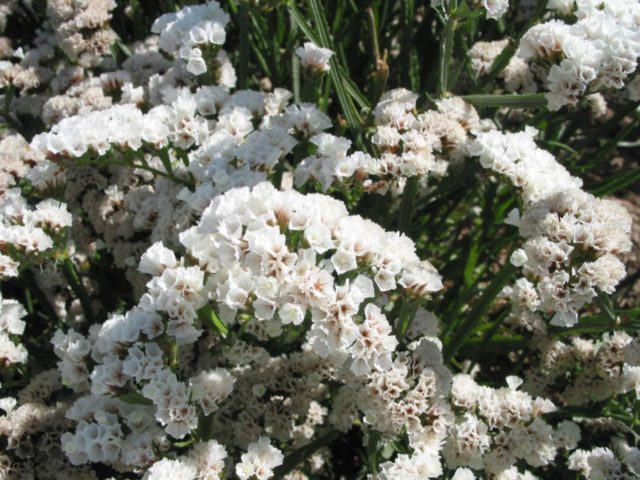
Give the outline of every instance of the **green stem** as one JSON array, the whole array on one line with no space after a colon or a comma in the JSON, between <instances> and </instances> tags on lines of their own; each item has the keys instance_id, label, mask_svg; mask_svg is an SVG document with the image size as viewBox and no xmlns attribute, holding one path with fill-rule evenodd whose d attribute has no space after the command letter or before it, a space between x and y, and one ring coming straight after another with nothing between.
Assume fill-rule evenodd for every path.
<instances>
[{"instance_id":1,"label":"green stem","mask_svg":"<svg viewBox=\"0 0 640 480\"><path fill-rule=\"evenodd\" d=\"M375 476L378 472L378 458L377 453L380 436L376 431L370 430L367 448L367 454L369 466L370 473Z\"/></svg>"},{"instance_id":2,"label":"green stem","mask_svg":"<svg viewBox=\"0 0 640 480\"><path fill-rule=\"evenodd\" d=\"M478 107L496 107L519 108L545 108L547 104L546 96L540 92L539 94L507 94L503 95L497 94L484 94L468 95L460 97L467 102Z\"/></svg>"},{"instance_id":3,"label":"green stem","mask_svg":"<svg viewBox=\"0 0 640 480\"><path fill-rule=\"evenodd\" d=\"M411 301L408 299L404 299L400 309L399 319L398 320L396 336L401 339L406 333L410 327L412 323L419 305L419 303Z\"/></svg>"},{"instance_id":4,"label":"green stem","mask_svg":"<svg viewBox=\"0 0 640 480\"><path fill-rule=\"evenodd\" d=\"M237 89L244 89L247 87L249 55L249 15L247 7L242 3L240 3L239 8L238 22L239 26L239 58L237 72Z\"/></svg>"},{"instance_id":5,"label":"green stem","mask_svg":"<svg viewBox=\"0 0 640 480\"><path fill-rule=\"evenodd\" d=\"M418 176L409 177L405 186L401 202L398 226L399 231L408 235L410 230L414 207L414 203L418 192Z\"/></svg>"},{"instance_id":6,"label":"green stem","mask_svg":"<svg viewBox=\"0 0 640 480\"><path fill-rule=\"evenodd\" d=\"M62 322L58 317L56 312L43 291L41 290L33 273L29 270L23 270L20 277L26 284L28 291L32 293L37 301L42 307L46 315L53 323L59 327L62 327Z\"/></svg>"},{"instance_id":7,"label":"green stem","mask_svg":"<svg viewBox=\"0 0 640 480\"><path fill-rule=\"evenodd\" d=\"M330 443L339 436L339 431L332 430L320 436L310 443L293 452L285 458L283 464L278 467L274 470L274 479L282 479L297 466L306 459L310 457L314 452Z\"/></svg>"},{"instance_id":8,"label":"green stem","mask_svg":"<svg viewBox=\"0 0 640 480\"><path fill-rule=\"evenodd\" d=\"M489 308L495 298L517 270L511 263L507 262L485 290L478 301L473 307L459 328L456 329L451 338L444 347L444 357L445 361L451 360L466 340L484 314Z\"/></svg>"},{"instance_id":9,"label":"green stem","mask_svg":"<svg viewBox=\"0 0 640 480\"><path fill-rule=\"evenodd\" d=\"M320 83L320 76L316 74L305 72L303 76L302 88L301 95L301 100L304 102L313 103L317 103L318 96L317 93L317 88Z\"/></svg>"},{"instance_id":10,"label":"green stem","mask_svg":"<svg viewBox=\"0 0 640 480\"><path fill-rule=\"evenodd\" d=\"M450 64L452 59L453 43L456 21L453 14L449 13L444 28L443 34L440 45L440 56L437 92L438 97L443 97L449 89L449 76Z\"/></svg>"},{"instance_id":11,"label":"green stem","mask_svg":"<svg viewBox=\"0 0 640 480\"><path fill-rule=\"evenodd\" d=\"M62 267L63 273L68 282L72 290L80 302L86 319L90 324L94 323L95 319L89 296L84 286L70 257L68 257L63 260Z\"/></svg>"},{"instance_id":12,"label":"green stem","mask_svg":"<svg viewBox=\"0 0 640 480\"><path fill-rule=\"evenodd\" d=\"M175 371L178 365L178 359L179 347L178 343L175 340L171 342L170 347L170 356L169 365L171 369Z\"/></svg>"}]
</instances>

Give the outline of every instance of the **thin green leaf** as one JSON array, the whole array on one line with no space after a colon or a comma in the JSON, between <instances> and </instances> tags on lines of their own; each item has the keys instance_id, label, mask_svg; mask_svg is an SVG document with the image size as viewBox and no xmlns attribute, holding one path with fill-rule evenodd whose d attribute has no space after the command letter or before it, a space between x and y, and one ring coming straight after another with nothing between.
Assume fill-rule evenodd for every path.
<instances>
[{"instance_id":1,"label":"thin green leaf","mask_svg":"<svg viewBox=\"0 0 640 480\"><path fill-rule=\"evenodd\" d=\"M494 94L482 94L461 96L461 98L472 105L479 107L487 107L528 108L546 108L547 102L544 94L539 94L508 94L504 95Z\"/></svg>"}]
</instances>

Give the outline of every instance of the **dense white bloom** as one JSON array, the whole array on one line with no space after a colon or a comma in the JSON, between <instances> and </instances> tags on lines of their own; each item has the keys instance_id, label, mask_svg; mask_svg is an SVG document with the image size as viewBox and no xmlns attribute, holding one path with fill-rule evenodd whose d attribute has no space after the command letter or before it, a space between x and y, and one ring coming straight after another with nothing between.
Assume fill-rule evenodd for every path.
<instances>
[{"instance_id":1,"label":"dense white bloom","mask_svg":"<svg viewBox=\"0 0 640 480\"><path fill-rule=\"evenodd\" d=\"M380 465L380 472L375 478L378 480L390 480L399 479L416 480L430 478L436 478L442 475L442 468L437 454L432 451L418 451L410 456L405 454L399 454L393 462L386 462Z\"/></svg>"},{"instance_id":2,"label":"dense white bloom","mask_svg":"<svg viewBox=\"0 0 640 480\"><path fill-rule=\"evenodd\" d=\"M481 5L486 9L487 13L487 18L498 19L504 15L507 11L509 7L509 0L481 0Z\"/></svg>"},{"instance_id":3,"label":"dense white bloom","mask_svg":"<svg viewBox=\"0 0 640 480\"><path fill-rule=\"evenodd\" d=\"M526 272L537 278L537 295L528 292L526 297L515 298L524 293L521 288L513 291L516 303L522 306L524 311L534 312L540 310L551 316L551 325L572 326L578 321L578 312L597 295L597 290L611 294L625 274L624 264L615 256L630 249L631 218L623 206L611 201L599 199L579 189L582 181L574 177L547 152L537 147L533 141L535 130L527 128L523 133L505 134L494 131L480 133L469 148L470 153L479 157L483 166L509 178L514 185L520 188L527 204L523 216L516 222L522 236L527 239L522 248L514 251L510 260L515 267L523 266ZM595 261L574 260L583 251L591 251Z\"/></svg>"},{"instance_id":4,"label":"dense white bloom","mask_svg":"<svg viewBox=\"0 0 640 480\"><path fill-rule=\"evenodd\" d=\"M278 448L272 446L269 437L261 437L258 441L249 445L247 452L242 455L241 462L236 465L235 470L237 476L242 480L248 480L252 478L259 480L264 480L272 477L274 468L282 464L284 457Z\"/></svg>"},{"instance_id":5,"label":"dense white bloom","mask_svg":"<svg viewBox=\"0 0 640 480\"><path fill-rule=\"evenodd\" d=\"M204 371L196 376L191 378L189 384L189 389L191 393L191 399L197 403L202 409L205 415L208 415L216 409L219 403L231 393L235 379L232 375L222 368L209 371Z\"/></svg>"},{"instance_id":6,"label":"dense white bloom","mask_svg":"<svg viewBox=\"0 0 640 480\"><path fill-rule=\"evenodd\" d=\"M214 440L196 444L189 454L189 458L193 461L197 469L196 479L201 480L222 480L225 467L225 460L227 457L227 452L224 447Z\"/></svg>"},{"instance_id":7,"label":"dense white bloom","mask_svg":"<svg viewBox=\"0 0 640 480\"><path fill-rule=\"evenodd\" d=\"M190 462L178 459L173 460L167 459L162 459L151 466L144 476L144 480L195 480L197 471L195 466Z\"/></svg>"},{"instance_id":8,"label":"dense white bloom","mask_svg":"<svg viewBox=\"0 0 640 480\"><path fill-rule=\"evenodd\" d=\"M566 105L575 105L588 90L592 92L599 89L621 89L629 75L635 71L640 50L640 34L638 30L637 12L640 8L636 2L628 2L629 11L615 8L616 2L577 2L576 16L578 21L570 25L560 20L552 20L534 26L524 34L520 42L518 55L525 60L540 60L551 64L547 77L547 95L549 110L557 110ZM570 12L574 2L555 1L550 3L547 7L566 14Z\"/></svg>"},{"instance_id":9,"label":"dense white bloom","mask_svg":"<svg viewBox=\"0 0 640 480\"><path fill-rule=\"evenodd\" d=\"M142 273L144 273L156 276L161 275L165 268L175 268L177 265L177 261L174 252L166 247L160 242L156 242L143 254L140 260L139 269Z\"/></svg>"},{"instance_id":10,"label":"dense white bloom","mask_svg":"<svg viewBox=\"0 0 640 480\"><path fill-rule=\"evenodd\" d=\"M358 326L358 331L355 342L350 348L354 360L352 364L351 369L355 375L359 376L368 374L372 369L383 370L388 370L392 364L392 359L391 355L398 343L396 339L391 333L391 327L378 307L372 304L368 304L365 308L364 314L365 318L364 322Z\"/></svg>"},{"instance_id":11,"label":"dense white bloom","mask_svg":"<svg viewBox=\"0 0 640 480\"><path fill-rule=\"evenodd\" d=\"M330 58L335 54L329 49L320 47L312 42L306 42L303 46L296 49L296 54L300 59L302 67L314 73L328 72L331 68L329 62Z\"/></svg>"},{"instance_id":12,"label":"dense white bloom","mask_svg":"<svg viewBox=\"0 0 640 480\"><path fill-rule=\"evenodd\" d=\"M173 56L179 57L186 61L186 69L196 76L207 72L207 66L203 58L202 48L219 47L225 43L226 35L225 28L229 20L229 16L221 8L218 2L211 0L205 4L189 6L183 8L177 12L163 15L157 19L152 26L152 32L160 34L159 47Z\"/></svg>"}]
</instances>

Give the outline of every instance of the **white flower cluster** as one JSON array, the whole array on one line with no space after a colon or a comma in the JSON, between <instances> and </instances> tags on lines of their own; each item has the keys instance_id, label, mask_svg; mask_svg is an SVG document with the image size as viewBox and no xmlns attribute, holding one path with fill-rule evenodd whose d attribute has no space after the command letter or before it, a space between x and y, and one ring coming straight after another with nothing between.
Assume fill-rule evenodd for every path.
<instances>
[{"instance_id":1,"label":"white flower cluster","mask_svg":"<svg viewBox=\"0 0 640 480\"><path fill-rule=\"evenodd\" d=\"M552 412L556 409L553 403L540 397L534 398L527 393L517 389L523 383L519 377L507 377L507 387L495 389L477 384L471 376L464 374L459 374L454 377L451 393L452 403L461 413L448 438L443 450L444 457L451 468L461 466L485 471L499 479L510 479L517 470L516 462L523 460L529 466L534 468L550 464L556 456L559 449L574 450L581 438L579 427L571 421L562 421L555 429L543 419L542 415Z\"/></svg>"},{"instance_id":2,"label":"white flower cluster","mask_svg":"<svg viewBox=\"0 0 640 480\"><path fill-rule=\"evenodd\" d=\"M210 48L217 48L224 44L226 37L225 27L229 21L229 15L222 10L218 2L210 1L205 4L188 6L176 12L163 15L156 20L152 27L152 32L160 34L160 48L168 53L185 61L187 70L194 75L204 74L209 69L206 56L211 55ZM216 50L212 55L218 55Z\"/></svg>"},{"instance_id":3,"label":"white flower cluster","mask_svg":"<svg viewBox=\"0 0 640 480\"><path fill-rule=\"evenodd\" d=\"M572 453L569 459L569 469L581 473L587 480L601 480L617 478L626 480L636 478L640 475L640 450L635 447L631 447L624 442L619 442L613 450L607 447L597 447L591 450L587 450L579 449Z\"/></svg>"},{"instance_id":4,"label":"white flower cluster","mask_svg":"<svg viewBox=\"0 0 640 480\"><path fill-rule=\"evenodd\" d=\"M566 105L575 105L585 93L608 89L622 89L626 80L636 69L640 51L640 4L636 1L613 0L591 1L577 1L565 2L569 10L574 7L573 15L578 20L574 23L566 23L561 20L552 20L535 26L525 33L520 42L518 54L522 59L541 61L550 66L547 77L547 95L549 110L557 110Z\"/></svg>"},{"instance_id":5,"label":"white flower cluster","mask_svg":"<svg viewBox=\"0 0 640 480\"><path fill-rule=\"evenodd\" d=\"M2 298L0 294L0 367L5 367L20 363L25 363L28 355L28 353L24 346L19 343L15 343L15 338L21 336L24 332L27 323L21 319L27 315L27 312L21 304L15 300Z\"/></svg>"},{"instance_id":6,"label":"white flower cluster","mask_svg":"<svg viewBox=\"0 0 640 480\"><path fill-rule=\"evenodd\" d=\"M517 56L513 56L505 68L498 74L498 78L504 82L504 88L507 92L514 93L535 93L538 89L534 72L536 69L536 64L531 64ZM475 43L469 51L468 54L472 71L477 78L481 78L489 74L493 63L509 44L509 39L503 39L489 42L481 41Z\"/></svg>"},{"instance_id":7,"label":"white flower cluster","mask_svg":"<svg viewBox=\"0 0 640 480\"><path fill-rule=\"evenodd\" d=\"M630 250L631 218L624 207L612 201L599 199L581 190L581 181L572 175L549 153L537 147L534 142L535 130L529 128L520 133L506 134L495 131L480 133L469 149L471 154L479 157L482 166L505 176L521 191L525 202L525 209L521 219L517 210L512 211L507 221L519 227L521 235L527 239L524 245L512 255L511 260L515 266L523 266L526 273L535 281L535 285L522 278L513 291L515 315L540 312L551 317L551 325L572 326L578 321L578 311L591 302L598 292L613 293L616 286L625 275L624 264L615 256Z\"/></svg>"},{"instance_id":8,"label":"white flower cluster","mask_svg":"<svg viewBox=\"0 0 640 480\"><path fill-rule=\"evenodd\" d=\"M265 480L273 476L273 468L282 464L284 458L281 452L276 448L271 445L268 437L261 437L258 441L249 445L247 453L243 454L240 463L236 465L236 474L240 480L248 480L255 478L258 480Z\"/></svg>"},{"instance_id":9,"label":"white flower cluster","mask_svg":"<svg viewBox=\"0 0 640 480\"><path fill-rule=\"evenodd\" d=\"M39 162L41 158L29 145L20 134L6 136L0 140L0 193L12 187L23 178L25 177L33 165Z\"/></svg>"},{"instance_id":10,"label":"white flower cluster","mask_svg":"<svg viewBox=\"0 0 640 480\"><path fill-rule=\"evenodd\" d=\"M111 47L115 42L118 35L108 26L112 11L116 8L116 2L112 0L93 0L89 2L78 0L53 0L47 2L47 16L56 35L57 42L61 49L73 60L79 60L83 66L93 66L99 63L103 57L110 54Z\"/></svg>"},{"instance_id":11,"label":"white flower cluster","mask_svg":"<svg viewBox=\"0 0 640 480\"><path fill-rule=\"evenodd\" d=\"M176 225L182 230L190 226L212 197L236 186L252 185L264 180L298 144L331 125L327 116L311 104L287 105L292 93L280 88L269 94L248 90L231 93L219 86L200 87L193 93L186 88L167 88L163 89L171 103L157 105L145 114L135 105L115 105L104 110L66 117L49 132L37 136L33 141L33 155L48 156L53 160L42 160L27 173L33 184L42 190L64 181L66 198L72 207L86 212L89 227L99 234L105 248L113 254L119 268L126 268L128 277L141 289L144 281L135 270L136 259L153 241L162 241L171 246L178 244ZM60 156L80 157L83 162L131 162L138 169L112 168L107 171L89 167L62 167L54 160ZM152 177L150 170L168 175L192 186L188 188L164 178ZM90 236L77 239L91 251L97 248ZM130 241L133 235L137 236L138 242Z\"/></svg>"},{"instance_id":12,"label":"white flower cluster","mask_svg":"<svg viewBox=\"0 0 640 480\"><path fill-rule=\"evenodd\" d=\"M211 416L232 392L236 377L223 367L193 371L188 381L181 381L173 370L178 351L189 352L203 332L200 326L203 309L210 301L228 327L240 322L251 335L265 340L305 324L308 331L304 347L339 367L346 362L354 376L365 377L391 369L397 341L385 314L378 306L365 300L397 292L409 299L421 300L443 287L439 275L428 262L418 260L412 242L359 217L349 216L343 204L329 197L277 191L267 182L254 187L234 189L214 199L204 212L198 224L180 235L188 256L180 260L168 248L156 243L141 257L140 270L153 275L138 306L125 315L113 317L91 332L91 357L97 363L90 375L90 395L80 399L67 415L78 423L75 433L65 435L62 445L74 464L97 461L141 465L159 431L153 417L172 438L183 438L198 427L198 412ZM53 338L64 380L79 390L86 373L73 369L89 350L86 340L71 332ZM262 471L278 463L257 464L261 451L259 447L244 460L241 472ZM414 388L414 402L425 402L431 395L420 382ZM125 412L138 407L141 419ZM431 364L415 360L422 370ZM185 265L186 258L196 261L196 265ZM99 453L93 448L94 443L102 445Z\"/></svg>"},{"instance_id":13,"label":"white flower cluster","mask_svg":"<svg viewBox=\"0 0 640 480\"><path fill-rule=\"evenodd\" d=\"M56 246L64 246L65 230L72 225L72 217L65 204L51 199L42 200L33 209L28 205L27 200L23 197L19 188L13 188L0 193L0 247L4 253L0 253L0 278L17 276L20 264L36 264L42 261Z\"/></svg>"},{"instance_id":14,"label":"white flower cluster","mask_svg":"<svg viewBox=\"0 0 640 480\"><path fill-rule=\"evenodd\" d=\"M301 66L314 75L330 71L329 59L335 54L329 49L320 47L312 42L306 42L303 46L296 49L296 55L300 58Z\"/></svg>"},{"instance_id":15,"label":"white flower cluster","mask_svg":"<svg viewBox=\"0 0 640 480\"><path fill-rule=\"evenodd\" d=\"M596 340L575 338L569 342L548 338L536 338L540 360L529 369L525 376L525 386L527 390L542 395L555 397L559 403L571 405L582 405L605 400L613 396L633 391L640 392L640 362L633 358L638 353L638 346L633 337L623 332L614 332ZM561 380L562 388L554 387L554 383Z\"/></svg>"},{"instance_id":16,"label":"white flower cluster","mask_svg":"<svg viewBox=\"0 0 640 480\"><path fill-rule=\"evenodd\" d=\"M206 442L200 442L196 444L187 456L171 460L172 459L165 458L154 463L146 472L143 478L145 480L221 480L224 478L225 462L227 455L226 449L216 441L211 440Z\"/></svg>"},{"instance_id":17,"label":"white flower cluster","mask_svg":"<svg viewBox=\"0 0 640 480\"><path fill-rule=\"evenodd\" d=\"M364 414L363 421L389 438L393 438L401 432L406 431L412 454L398 454L395 459L381 464L378 478L384 480L398 478L436 478L443 474L443 466L441 462L442 447L453 419L453 414L446 397L451 381L451 375L442 364L442 357L438 344L428 337L424 337L414 344L415 349L408 357L397 359L391 370L373 374L367 383L363 385L355 400ZM343 390L347 395L349 390Z\"/></svg>"},{"instance_id":18,"label":"white flower cluster","mask_svg":"<svg viewBox=\"0 0 640 480\"><path fill-rule=\"evenodd\" d=\"M320 356L340 357L348 352L354 360L350 368L357 374L366 374L372 369L383 370L390 367L389 356L396 344L384 314L372 304L365 309L363 322L359 327L354 320L366 299L373 297L376 291L384 293L398 289L410 297L423 298L442 287L440 276L428 262L419 260L410 239L396 233L386 232L376 224L356 216L349 216L342 202L320 195L303 195L293 191L279 192L265 182L253 188L236 189L216 198L204 212L198 225L181 234L181 240L191 257L197 260L199 267L187 267L198 272L198 282L204 282L203 275L207 274L210 278L206 283L216 287L205 290L226 322L233 323L240 312L253 314L267 336L277 336L287 324L300 325L311 314L312 325L308 338L309 343ZM201 307L199 290L188 298L195 308L182 313L183 323L196 321L192 312ZM153 283L173 271L168 269L149 283ZM346 279L337 283L336 277Z\"/></svg>"},{"instance_id":19,"label":"white flower cluster","mask_svg":"<svg viewBox=\"0 0 640 480\"><path fill-rule=\"evenodd\" d=\"M90 151L98 155L105 155L112 147L127 148L138 151L144 141L159 147L166 143L166 139L169 133L163 115L167 111L166 107L156 107L145 115L133 104L114 106L104 110L93 111L88 113L64 118L48 132L37 135L32 141L31 146L36 150L45 152L50 156L79 157Z\"/></svg>"},{"instance_id":20,"label":"white flower cluster","mask_svg":"<svg viewBox=\"0 0 640 480\"><path fill-rule=\"evenodd\" d=\"M376 127L371 142L377 147L379 154L377 158L360 151L348 154L351 142L347 139L323 133L309 139L317 148L315 155L305 158L295 170L296 184L301 185L311 179L317 181L325 192L332 184L343 184L349 182L361 183L365 190L382 194L402 186L408 177L425 177L429 174L442 175L447 169L449 160L461 158L470 139L469 133L476 131L481 124L475 108L456 97L438 100L435 109L418 114L415 109L418 95L405 89L395 89L384 94L373 111Z\"/></svg>"},{"instance_id":21,"label":"white flower cluster","mask_svg":"<svg viewBox=\"0 0 640 480\"><path fill-rule=\"evenodd\" d=\"M71 328L66 334L62 330L57 330L52 338L51 342L54 348L54 352L59 359L58 367L63 383L76 390L82 390L88 387L89 372L88 369L88 357L91 351L91 344L89 340Z\"/></svg>"},{"instance_id":22,"label":"white flower cluster","mask_svg":"<svg viewBox=\"0 0 640 480\"><path fill-rule=\"evenodd\" d=\"M215 0L161 16L152 26L156 35L128 46L126 60L105 57L116 38L108 23L116 5L112 0L48 2L48 21L25 53L0 40L0 79L9 134L0 133L0 277L4 295L24 294L20 301L0 297L0 364L3 386L0 417L0 478L96 478L111 474L153 480L262 480L276 476L291 480L340 476L336 455L345 440L368 452L370 480L454 479L530 480L568 468L588 478L631 478L640 474L640 451L605 431L594 445L591 426L616 427L611 419L575 419L572 408L608 401L632 403L640 394L640 340L626 332L570 337L573 329L548 329L548 325L570 326L597 295L613 293L626 272L619 256L631 249L629 214L615 202L594 197L552 155L535 146L535 130L504 134L459 97L440 98L426 111L418 112L418 95L402 88L384 93L370 115L373 124L355 152L349 138L333 135L331 118L312 103L291 104L292 92L260 83L264 91L235 89L235 71L223 49L229 17ZM426 189L454 163L465 169L470 156L479 157L482 167L507 177L522 194L523 211L507 216L525 240L509 261L524 272L492 307L510 300L509 315L497 328L531 335L531 342L485 361L470 361L465 349L497 332L483 319L463 347L451 354L460 315L482 303L474 295L434 307L448 324L444 325L424 305L446 287L436 268L421 255L437 242L415 221L416 239L385 229L394 215L380 214L380 225L367 218L363 192L392 193L391 198L374 198L382 206L410 184ZM535 92L551 61L550 85L566 63L580 64L578 93L549 100L572 102L593 91L621 87L636 66L638 11L621 0L550 0L548 7L572 19L534 27L499 78L499 87L511 92ZM312 77L331 70L335 53L310 42L293 52ZM469 53L471 71L482 78L508 42L478 42ZM468 7L485 9L489 18L498 19L508 11L507 0L473 0ZM474 222L463 221L451 243L468 236ZM603 96L587 96L595 111L604 112ZM346 202L312 192L318 188L344 195ZM450 259L445 244L437 252L446 269ZM457 296L458 281L452 282L444 297ZM458 210L441 218L456 227ZM635 329L623 319L611 329ZM0 4L0 28L9 8ZM39 122L21 122L27 113ZM59 57L61 47L74 62ZM627 86L633 98L636 81Z\"/></svg>"}]
</instances>

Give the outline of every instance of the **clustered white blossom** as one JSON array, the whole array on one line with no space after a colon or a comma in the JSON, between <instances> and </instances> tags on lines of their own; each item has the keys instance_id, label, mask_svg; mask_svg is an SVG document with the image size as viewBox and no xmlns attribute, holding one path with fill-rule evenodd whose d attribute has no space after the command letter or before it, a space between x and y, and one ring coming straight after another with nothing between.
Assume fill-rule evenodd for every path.
<instances>
[{"instance_id":1,"label":"clustered white blossom","mask_svg":"<svg viewBox=\"0 0 640 480\"><path fill-rule=\"evenodd\" d=\"M27 323L21 319L27 315L27 312L21 304L15 300L2 298L0 294L0 368L7 367L20 363L25 363L28 353L25 347L19 343L15 343L15 339L20 337L24 332Z\"/></svg>"},{"instance_id":2,"label":"clustered white blossom","mask_svg":"<svg viewBox=\"0 0 640 480\"><path fill-rule=\"evenodd\" d=\"M504 91L511 93L535 93L539 89L536 81L537 76L534 72L538 73L536 64L529 63L517 56L513 56L509 61L505 68L498 74L498 78L504 82ZM489 42L483 41L476 42L468 52L472 72L478 78L484 77L490 73L493 63L498 57L507 47L509 43L509 39L503 39Z\"/></svg>"},{"instance_id":3,"label":"clustered white blossom","mask_svg":"<svg viewBox=\"0 0 640 480\"><path fill-rule=\"evenodd\" d=\"M555 411L556 408L552 402L540 397L535 398L518 388L522 383L522 379L515 377L507 377L507 387L495 389L477 384L472 377L466 374L459 374L454 377L451 393L452 402L460 416L453 427L457 434L449 436L442 453L450 466L468 467L477 470L481 469L498 479L508 479L518 472L516 461L523 460L531 467L540 467L552 463L559 449L574 450L581 438L579 427L572 421L562 421L555 429L543 419L543 415Z\"/></svg>"},{"instance_id":4,"label":"clustered white blossom","mask_svg":"<svg viewBox=\"0 0 640 480\"><path fill-rule=\"evenodd\" d=\"M327 72L331 69L329 62L334 53L329 49L321 47L312 42L306 42L303 46L296 49L296 54L300 59L302 67L312 73L317 74Z\"/></svg>"},{"instance_id":5,"label":"clustered white blossom","mask_svg":"<svg viewBox=\"0 0 640 480\"><path fill-rule=\"evenodd\" d=\"M225 28L229 20L229 16L216 1L210 1L205 4L186 7L177 12L163 15L156 20L152 27L152 32L160 34L159 46L164 51L185 61L187 70L194 75L204 74L210 68L207 64L207 55L215 56L219 53L215 50L225 43L226 35ZM213 47L214 51L209 50Z\"/></svg>"},{"instance_id":6,"label":"clustered white blossom","mask_svg":"<svg viewBox=\"0 0 640 480\"><path fill-rule=\"evenodd\" d=\"M606 447L598 447L591 450L587 450L579 449L572 453L569 459L569 469L579 472L586 478L595 480L613 478L629 479L636 478L640 473L640 450L635 447L631 447L623 441L619 441L613 449Z\"/></svg>"},{"instance_id":7,"label":"clustered white blossom","mask_svg":"<svg viewBox=\"0 0 640 480\"><path fill-rule=\"evenodd\" d=\"M17 276L20 264L37 264L44 260L47 254L56 248L64 247L66 229L72 225L72 217L64 203L51 199L42 200L33 209L27 202L19 188L13 188L0 193L0 246L3 253L0 253L0 278Z\"/></svg>"},{"instance_id":8,"label":"clustered white blossom","mask_svg":"<svg viewBox=\"0 0 640 480\"><path fill-rule=\"evenodd\" d=\"M480 120L474 108L457 97L438 100L434 109L418 114L416 107L418 95L405 89L396 89L385 93L373 111L376 126L371 141L378 151L376 156L360 151L347 154L352 143L347 139L324 133L314 136L310 140L317 148L315 154L302 160L295 170L296 185L301 185L310 180L318 181L325 192L332 184L360 184L367 191L383 194L391 190L402 189L408 177L421 177L424 181L428 175L442 176L446 171L450 160L462 158L467 144L471 139L470 134L480 128Z\"/></svg>"},{"instance_id":9,"label":"clustered white blossom","mask_svg":"<svg viewBox=\"0 0 640 480\"><path fill-rule=\"evenodd\" d=\"M576 105L584 95L602 90L622 89L627 79L637 69L637 60L640 55L640 5L637 1L615 0L604 0L588 1L578 0L549 3L548 8L570 15L576 22L570 23L557 19L536 25L526 32L520 41L518 55L521 59L540 62L548 67L546 82L548 106L549 110L557 110L566 105Z\"/></svg>"},{"instance_id":10,"label":"clustered white blossom","mask_svg":"<svg viewBox=\"0 0 640 480\"><path fill-rule=\"evenodd\" d=\"M91 66L100 62L104 56L109 55L111 47L115 43L117 35L109 26L112 10L116 8L116 2L112 0L93 0L89 2L80 0L52 0L47 2L47 14L56 36L57 43L68 56L74 60L79 59L82 65Z\"/></svg>"},{"instance_id":11,"label":"clustered white blossom","mask_svg":"<svg viewBox=\"0 0 640 480\"><path fill-rule=\"evenodd\" d=\"M519 280L513 290L514 315L530 315L536 312L550 316L550 324L569 327L578 322L578 312L595 298L599 292L613 293L616 286L625 275L624 263L616 256L631 249L631 217L624 207L610 200L599 199L581 189L581 180L573 176L549 153L537 147L534 141L536 130L529 128L520 133L508 134L492 131L480 133L470 147L470 153L479 157L482 166L505 176L521 191L525 204L521 217L517 208L510 213L507 222L517 226L527 242L512 254L511 261L515 266L521 267L534 283L525 278Z\"/></svg>"},{"instance_id":12,"label":"clustered white blossom","mask_svg":"<svg viewBox=\"0 0 640 480\"><path fill-rule=\"evenodd\" d=\"M235 90L235 71L222 47L230 17L214 0L158 17L151 37L130 46L131 55L118 67L107 56L116 38L109 25L115 1L48 1L49 24L35 35L34 48L5 55L0 48L0 88L11 88L13 95L4 98L9 122L27 113L41 119L47 130L33 136L0 133L0 278L22 289L20 273L29 272L27 306L0 295L0 371L4 385L25 385L14 395L0 400L0 478L98 478L94 467L148 480L262 480L281 475L297 454L329 434L360 435L364 449L374 448L370 480L417 480L426 478L532 480L564 456L567 468L593 480L640 476L640 450L623 440L613 421L555 416L565 407L586 406L640 390L640 340L620 330L597 338L554 338L552 326L575 327L581 312L599 295L613 293L626 273L619 256L631 249L629 213L615 201L597 198L581 189L583 183L535 143L535 129L505 134L458 96L434 100L426 111L418 111L418 95L401 87L385 92L371 112L372 127L365 136L368 152L352 150L352 140L333 134L331 118L313 103L292 103L289 90ZM505 327L531 335L530 355L504 386L486 386L483 379L504 366L470 367L468 362L445 362L443 331L460 312L439 319L428 309L447 283L424 255L422 243L348 211L347 203L311 190L401 193L411 179L427 190L432 179L447 176L451 163L464 167L477 156L482 167L507 178L519 191L523 202L506 217L525 240L508 260L524 274L502 292L510 310ZM639 5L621 0L550 0L548 7L574 22L552 21L533 27L522 40L519 53L498 76L507 92L536 92L548 66L549 107L555 109L586 96L601 117L607 104L597 91L621 89L637 66ZM42 324L30 325L33 293L37 307L51 307L40 333L54 361L30 376L32 353L24 335ZM308 41L294 53L311 76L330 71L334 52ZM479 78L486 75L508 41L477 42L469 52L471 70ZM332 476L328 447L309 454L284 479ZM508 0L473 0L471 8L484 7L487 18L500 19L509 9ZM615 431L599 444L583 442L593 427ZM108 263L107 280L91 275L96 262ZM640 89L637 78L626 86L632 99ZM0 28L5 18L10 7L0 5ZM58 61L60 48L75 64ZM131 298L119 298L122 280ZM449 365L468 373L451 374Z\"/></svg>"},{"instance_id":13,"label":"clustered white blossom","mask_svg":"<svg viewBox=\"0 0 640 480\"><path fill-rule=\"evenodd\" d=\"M539 361L528 369L525 376L525 385L528 391L535 392L540 395L551 396L559 403L571 405L584 405L590 402L599 402L616 395L638 390L640 385L640 363L636 357L639 351L636 339L623 332L614 332L596 340L576 338L568 342L539 335L533 339L539 352ZM553 384L562 378L562 388L553 388Z\"/></svg>"},{"instance_id":14,"label":"clustered white blossom","mask_svg":"<svg viewBox=\"0 0 640 480\"><path fill-rule=\"evenodd\" d=\"M74 464L99 461L143 466L159 429L153 417L172 438L181 439L198 428L198 412L211 416L233 391L235 374L222 367L193 371L185 382L173 371L175 358L167 363L167 350L188 353L203 333L201 318L209 302L228 326L240 322L253 337L266 340L310 321L302 350L327 360L335 370L346 364L357 378L389 371L398 342L382 309L366 300L396 291L410 299L421 300L443 287L439 275L427 261L420 261L409 238L386 231L361 217L349 216L342 202L317 194L305 196L295 191L277 191L267 182L251 188L237 188L215 198L204 211L197 225L179 235L189 257L180 258L160 243L154 244L141 258L140 271L153 275L138 306L124 315L113 317L91 332L91 346L74 332L53 337L64 381L78 390L88 376L78 366L89 353L96 364L89 376L90 396L80 398L67 416L79 422L75 433L63 435L63 448ZM139 415L147 419L132 434L123 429L118 418L139 404ZM238 472L272 468L255 462L251 448ZM130 395L141 400L127 404ZM113 408L122 413L116 415L109 413ZM196 264L184 263L189 258Z\"/></svg>"}]
</instances>

